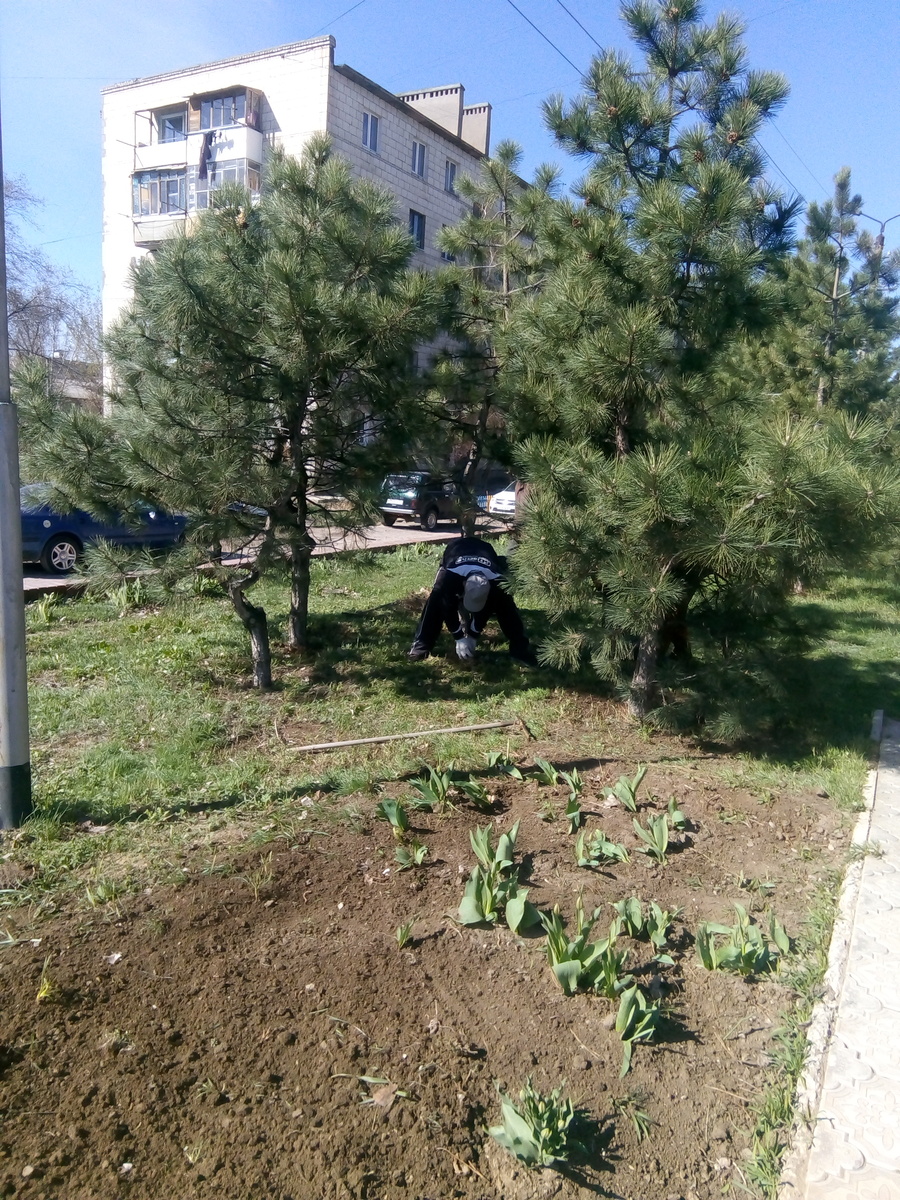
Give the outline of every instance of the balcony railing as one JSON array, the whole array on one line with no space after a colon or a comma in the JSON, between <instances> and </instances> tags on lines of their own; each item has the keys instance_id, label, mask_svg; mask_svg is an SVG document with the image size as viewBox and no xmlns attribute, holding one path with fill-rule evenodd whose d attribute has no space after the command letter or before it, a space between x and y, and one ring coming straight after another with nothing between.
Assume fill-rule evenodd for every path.
<instances>
[{"instance_id":1,"label":"balcony railing","mask_svg":"<svg viewBox=\"0 0 900 1200\"><path fill-rule=\"evenodd\" d=\"M134 171L193 165L199 164L201 151L209 134L213 135L208 144L207 158L218 159L246 159L258 163L262 162L263 150L263 135L258 129L254 129L242 122L213 130L193 131L180 140L135 146Z\"/></svg>"}]
</instances>

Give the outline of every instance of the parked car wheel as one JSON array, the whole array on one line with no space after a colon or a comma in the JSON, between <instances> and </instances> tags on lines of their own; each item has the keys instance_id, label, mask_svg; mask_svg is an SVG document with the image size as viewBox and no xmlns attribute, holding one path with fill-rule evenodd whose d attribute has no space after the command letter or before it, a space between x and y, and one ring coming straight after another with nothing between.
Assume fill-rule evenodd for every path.
<instances>
[{"instance_id":1,"label":"parked car wheel","mask_svg":"<svg viewBox=\"0 0 900 1200\"><path fill-rule=\"evenodd\" d=\"M393 526L398 518L393 515L389 515L385 514L383 517L383 521L384 525L389 526Z\"/></svg>"},{"instance_id":2,"label":"parked car wheel","mask_svg":"<svg viewBox=\"0 0 900 1200\"><path fill-rule=\"evenodd\" d=\"M40 558L41 565L46 571L58 574L65 574L70 572L75 566L82 552L82 545L76 537L63 534L49 540L42 550Z\"/></svg>"},{"instance_id":3,"label":"parked car wheel","mask_svg":"<svg viewBox=\"0 0 900 1200\"><path fill-rule=\"evenodd\" d=\"M438 521L438 510L433 507L429 507L422 515L420 519L420 525L422 529L430 532L436 529Z\"/></svg>"}]
</instances>

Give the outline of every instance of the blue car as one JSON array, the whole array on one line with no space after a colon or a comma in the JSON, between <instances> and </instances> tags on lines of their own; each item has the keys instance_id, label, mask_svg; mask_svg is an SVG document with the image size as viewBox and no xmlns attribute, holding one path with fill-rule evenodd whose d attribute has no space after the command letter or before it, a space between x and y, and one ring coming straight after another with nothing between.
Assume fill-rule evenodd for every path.
<instances>
[{"instance_id":1,"label":"blue car","mask_svg":"<svg viewBox=\"0 0 900 1200\"><path fill-rule=\"evenodd\" d=\"M58 513L45 501L46 485L30 484L20 489L23 560L39 562L46 571L58 574L68 573L76 566L86 544L101 538L118 545L150 547L169 547L181 540L186 522L186 517L170 514L146 504L136 506L137 525L123 521L113 524L104 523L84 511L77 509L65 514Z\"/></svg>"}]
</instances>

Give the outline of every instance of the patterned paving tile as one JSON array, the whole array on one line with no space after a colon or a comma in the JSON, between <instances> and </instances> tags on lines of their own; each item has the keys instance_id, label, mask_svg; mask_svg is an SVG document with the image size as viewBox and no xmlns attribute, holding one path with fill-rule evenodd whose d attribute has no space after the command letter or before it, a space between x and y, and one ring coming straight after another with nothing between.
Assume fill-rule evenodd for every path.
<instances>
[{"instance_id":1,"label":"patterned paving tile","mask_svg":"<svg viewBox=\"0 0 900 1200\"><path fill-rule=\"evenodd\" d=\"M900 1200L900 725L887 721L881 753L868 842L879 844L881 856L870 855L864 861L850 939L847 966L825 1065L819 1110L806 1172L804 1200Z\"/></svg>"}]
</instances>

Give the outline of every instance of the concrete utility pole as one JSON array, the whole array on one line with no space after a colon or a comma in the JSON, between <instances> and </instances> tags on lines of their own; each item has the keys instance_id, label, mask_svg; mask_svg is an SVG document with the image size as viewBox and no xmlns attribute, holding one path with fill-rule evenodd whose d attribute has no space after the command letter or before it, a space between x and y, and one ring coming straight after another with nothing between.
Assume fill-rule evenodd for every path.
<instances>
[{"instance_id":1,"label":"concrete utility pole","mask_svg":"<svg viewBox=\"0 0 900 1200\"><path fill-rule=\"evenodd\" d=\"M32 811L31 776L29 746L22 549L21 532L17 416L10 389L5 224L3 187L2 134L0 129L0 829L16 828Z\"/></svg>"},{"instance_id":2,"label":"concrete utility pole","mask_svg":"<svg viewBox=\"0 0 900 1200\"><path fill-rule=\"evenodd\" d=\"M883 221L861 212L858 214L866 219L874 222L880 226L879 234L876 236L875 245L879 270L884 251L885 235L884 233L886 225L892 221L900 218L900 213L894 215Z\"/></svg>"}]
</instances>

